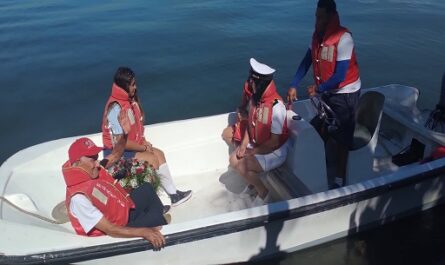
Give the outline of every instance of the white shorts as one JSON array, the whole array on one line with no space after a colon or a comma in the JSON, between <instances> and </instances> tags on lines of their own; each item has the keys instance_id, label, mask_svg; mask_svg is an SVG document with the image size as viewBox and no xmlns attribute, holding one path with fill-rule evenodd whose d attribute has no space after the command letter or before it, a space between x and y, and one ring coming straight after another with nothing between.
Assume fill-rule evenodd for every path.
<instances>
[{"instance_id":1,"label":"white shorts","mask_svg":"<svg viewBox=\"0 0 445 265\"><path fill-rule=\"evenodd\" d=\"M273 152L272 153L264 154L255 154L255 157L265 172L276 168L282 165L285 161L287 156L289 141L286 141L282 146Z\"/></svg>"}]
</instances>

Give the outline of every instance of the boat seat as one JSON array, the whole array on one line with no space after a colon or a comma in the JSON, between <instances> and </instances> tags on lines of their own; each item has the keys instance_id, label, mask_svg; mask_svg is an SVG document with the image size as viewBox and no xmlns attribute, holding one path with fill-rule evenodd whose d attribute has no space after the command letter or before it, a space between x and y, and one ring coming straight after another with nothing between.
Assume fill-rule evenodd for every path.
<instances>
[{"instance_id":1,"label":"boat seat","mask_svg":"<svg viewBox=\"0 0 445 265\"><path fill-rule=\"evenodd\" d=\"M385 97L381 93L374 91L369 91L362 95L359 100L355 118L355 126L353 142L351 149L349 151L346 173L346 183L347 185L359 182L370 178L373 174L373 160L377 144Z\"/></svg>"},{"instance_id":2,"label":"boat seat","mask_svg":"<svg viewBox=\"0 0 445 265\"><path fill-rule=\"evenodd\" d=\"M272 198L278 198L281 200L287 200L311 194L311 192L307 186L298 178L296 177L286 165L284 165L273 170L266 175L266 180L267 184L265 183L269 190L273 193Z\"/></svg>"},{"instance_id":3,"label":"boat seat","mask_svg":"<svg viewBox=\"0 0 445 265\"><path fill-rule=\"evenodd\" d=\"M287 121L289 132L289 148L285 163L281 166L267 174L266 181L271 188L276 191L279 198L288 199L327 190L328 188L326 173L326 169L324 143L319 135L310 123L303 119L294 120L291 118L297 114L291 110L287 111Z\"/></svg>"}]
</instances>

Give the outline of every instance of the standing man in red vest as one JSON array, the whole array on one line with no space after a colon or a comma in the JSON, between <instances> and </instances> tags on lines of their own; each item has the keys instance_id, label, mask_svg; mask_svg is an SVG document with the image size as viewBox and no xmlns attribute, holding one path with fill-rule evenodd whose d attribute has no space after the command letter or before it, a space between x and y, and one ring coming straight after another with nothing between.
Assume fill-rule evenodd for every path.
<instances>
[{"instance_id":1,"label":"standing man in red vest","mask_svg":"<svg viewBox=\"0 0 445 265\"><path fill-rule=\"evenodd\" d=\"M108 173L97 161L98 154L103 148L98 147L88 138L80 138L71 145L68 151L69 159L62 167L63 176L67 186L65 203L68 211L68 215L72 225L77 234L88 236L98 236L106 234L113 237L141 237L149 241L156 250L165 245L165 239L159 230L161 226L167 224L163 211L163 206L150 184L145 183L128 194Z\"/></svg>"},{"instance_id":2,"label":"standing man in red vest","mask_svg":"<svg viewBox=\"0 0 445 265\"><path fill-rule=\"evenodd\" d=\"M308 86L308 92L309 96L313 96L317 93L322 93L322 98L330 107L335 113L339 122L338 130L330 134L337 144L338 156L336 175L337 173L336 183L342 185L346 172L346 167L348 151L352 143L355 124L355 113L360 93L361 83L358 66L354 49L354 43L351 34L348 29L341 26L340 23L334 0L319 0L317 5L315 29L312 39L312 43L300 65L293 79L290 89L295 89L306 74L312 64L313 68L315 85Z\"/></svg>"},{"instance_id":3,"label":"standing man in red vest","mask_svg":"<svg viewBox=\"0 0 445 265\"><path fill-rule=\"evenodd\" d=\"M252 93L249 104L247 133L244 133L244 136L240 144L237 148L230 156L230 165L246 180L249 185L245 191L249 193L256 192L257 195L252 204L254 207L268 202L270 198L268 190L259 177L260 173L269 171L283 164L287 155L287 145L288 133L286 117L286 108L282 99L277 92L273 78L274 69L251 58L250 63L251 68L248 80L249 89Z\"/></svg>"}]
</instances>

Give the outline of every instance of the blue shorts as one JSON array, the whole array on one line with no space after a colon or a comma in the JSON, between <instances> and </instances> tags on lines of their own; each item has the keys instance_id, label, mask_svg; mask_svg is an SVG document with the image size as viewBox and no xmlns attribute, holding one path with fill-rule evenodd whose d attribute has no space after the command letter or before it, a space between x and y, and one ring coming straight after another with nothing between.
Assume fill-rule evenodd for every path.
<instances>
[{"instance_id":1,"label":"blue shorts","mask_svg":"<svg viewBox=\"0 0 445 265\"><path fill-rule=\"evenodd\" d=\"M351 148L353 141L353 137L355 126L355 114L357 107L360 95L360 90L357 91L352 93L338 93L336 94L326 93L322 95L322 98L326 103L333 111L336 115L339 121L339 125L337 130L329 135L338 143L346 147Z\"/></svg>"},{"instance_id":2,"label":"blue shorts","mask_svg":"<svg viewBox=\"0 0 445 265\"><path fill-rule=\"evenodd\" d=\"M124 151L123 155L122 156L122 157L127 159L132 158L136 157L135 156L135 152L133 151ZM113 149L104 149L103 152L104 157L105 157L111 154L112 150Z\"/></svg>"}]
</instances>

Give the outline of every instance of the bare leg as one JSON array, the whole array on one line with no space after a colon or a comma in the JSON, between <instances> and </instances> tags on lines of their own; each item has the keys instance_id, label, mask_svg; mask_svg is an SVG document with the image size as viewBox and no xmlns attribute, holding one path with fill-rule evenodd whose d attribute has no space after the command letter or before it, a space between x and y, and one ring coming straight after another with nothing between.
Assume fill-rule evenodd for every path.
<instances>
[{"instance_id":1,"label":"bare leg","mask_svg":"<svg viewBox=\"0 0 445 265\"><path fill-rule=\"evenodd\" d=\"M157 158L159 162L159 165L161 165L165 163L166 163L166 159L164 154L163 151L157 148L153 147L153 152Z\"/></svg>"},{"instance_id":2,"label":"bare leg","mask_svg":"<svg viewBox=\"0 0 445 265\"><path fill-rule=\"evenodd\" d=\"M142 152L137 152L135 156L137 159L146 161L150 164L156 169L161 181L161 185L168 195L176 194L177 190L170 173L170 171L166 162L165 155L160 149L154 148L151 152L147 150L148 151Z\"/></svg>"},{"instance_id":3,"label":"bare leg","mask_svg":"<svg viewBox=\"0 0 445 265\"><path fill-rule=\"evenodd\" d=\"M158 158L154 152L149 152L148 150L144 152L136 152L135 157L136 159L146 161L156 169L158 169L161 164Z\"/></svg>"},{"instance_id":4,"label":"bare leg","mask_svg":"<svg viewBox=\"0 0 445 265\"><path fill-rule=\"evenodd\" d=\"M227 145L231 146L233 143L232 144L233 134L233 129L231 125L230 125L224 129L221 136L222 136L223 140L227 143Z\"/></svg>"},{"instance_id":5,"label":"bare leg","mask_svg":"<svg viewBox=\"0 0 445 265\"><path fill-rule=\"evenodd\" d=\"M265 186L261 180L259 176L260 173L264 172L261 166L255 157L256 156L249 156L239 159L236 156L236 151L231 153L229 160L231 168L232 167L245 179L248 184L253 185L259 196L263 199L267 196L268 190Z\"/></svg>"}]
</instances>

